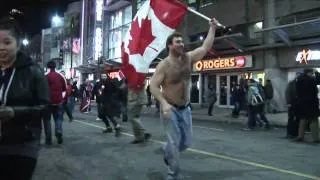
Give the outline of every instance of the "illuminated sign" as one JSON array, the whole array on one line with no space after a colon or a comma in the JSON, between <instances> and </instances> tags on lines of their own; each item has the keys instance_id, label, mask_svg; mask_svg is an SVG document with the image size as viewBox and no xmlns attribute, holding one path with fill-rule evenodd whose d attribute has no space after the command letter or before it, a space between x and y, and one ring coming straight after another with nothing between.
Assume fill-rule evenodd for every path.
<instances>
[{"instance_id":1,"label":"illuminated sign","mask_svg":"<svg viewBox=\"0 0 320 180\"><path fill-rule=\"evenodd\" d=\"M115 72L109 72L108 75L111 79L116 79L121 80L121 76L119 71Z\"/></svg>"},{"instance_id":2,"label":"illuminated sign","mask_svg":"<svg viewBox=\"0 0 320 180\"><path fill-rule=\"evenodd\" d=\"M320 60L320 52L319 50L315 51L308 50L304 49L304 50L298 53L296 57L296 61L300 62L302 64L308 64L308 61L313 60Z\"/></svg>"},{"instance_id":3,"label":"illuminated sign","mask_svg":"<svg viewBox=\"0 0 320 180\"><path fill-rule=\"evenodd\" d=\"M80 52L81 44L80 43L80 39L73 39L73 43L72 50L74 54L79 54Z\"/></svg>"},{"instance_id":4,"label":"illuminated sign","mask_svg":"<svg viewBox=\"0 0 320 180\"><path fill-rule=\"evenodd\" d=\"M103 11L103 0L96 0L96 21L102 21Z\"/></svg>"},{"instance_id":5,"label":"illuminated sign","mask_svg":"<svg viewBox=\"0 0 320 180\"><path fill-rule=\"evenodd\" d=\"M252 56L236 56L238 57L221 58L217 59L203 60L197 61L194 65L194 70L197 71L215 70L222 69L230 69L239 68L252 67Z\"/></svg>"},{"instance_id":6,"label":"illuminated sign","mask_svg":"<svg viewBox=\"0 0 320 180\"><path fill-rule=\"evenodd\" d=\"M97 29L96 27L95 36L95 50L94 59L97 60L98 60L98 58L102 56L103 43L102 30L99 26Z\"/></svg>"}]
</instances>

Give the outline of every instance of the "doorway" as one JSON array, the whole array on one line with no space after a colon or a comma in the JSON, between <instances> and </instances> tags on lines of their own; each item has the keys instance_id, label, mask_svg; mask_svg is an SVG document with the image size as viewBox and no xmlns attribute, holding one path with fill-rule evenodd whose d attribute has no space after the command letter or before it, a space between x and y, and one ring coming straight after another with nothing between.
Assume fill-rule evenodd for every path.
<instances>
[{"instance_id":1,"label":"doorway","mask_svg":"<svg viewBox=\"0 0 320 180\"><path fill-rule=\"evenodd\" d=\"M232 98L231 93L236 84L239 83L240 78L241 78L239 74L224 74L222 75L217 75L217 98L218 96L217 102L218 106L223 107L233 107L233 103L234 103Z\"/></svg>"}]
</instances>

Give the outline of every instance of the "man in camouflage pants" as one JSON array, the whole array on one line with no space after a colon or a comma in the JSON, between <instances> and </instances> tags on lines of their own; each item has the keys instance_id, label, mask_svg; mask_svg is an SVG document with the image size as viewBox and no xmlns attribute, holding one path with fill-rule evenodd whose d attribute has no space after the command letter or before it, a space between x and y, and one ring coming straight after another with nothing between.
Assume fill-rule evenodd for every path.
<instances>
[{"instance_id":1,"label":"man in camouflage pants","mask_svg":"<svg viewBox=\"0 0 320 180\"><path fill-rule=\"evenodd\" d=\"M147 141L151 138L151 134L150 133L146 133L146 131L141 121L141 113L143 106L147 104L147 99L146 94L144 88L138 90L134 90L129 88L128 91L128 120L131 122L134 136L135 139L130 143L135 144L137 144L142 143Z\"/></svg>"}]
</instances>

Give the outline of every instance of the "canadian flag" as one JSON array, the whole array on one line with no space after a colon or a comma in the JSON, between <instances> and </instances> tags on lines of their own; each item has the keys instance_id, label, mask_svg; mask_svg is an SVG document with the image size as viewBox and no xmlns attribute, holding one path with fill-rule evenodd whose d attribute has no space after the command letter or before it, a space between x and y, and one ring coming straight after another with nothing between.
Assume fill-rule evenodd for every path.
<instances>
[{"instance_id":1,"label":"canadian flag","mask_svg":"<svg viewBox=\"0 0 320 180\"><path fill-rule=\"evenodd\" d=\"M154 59L158 56L165 47L167 37L172 34L182 21L187 11L187 7L176 0L149 0L144 3L135 16L122 44L121 51L122 49L122 63L121 70L127 79L128 83L128 88L135 90L138 90L144 88L144 82L149 69L149 66Z\"/></svg>"}]
</instances>

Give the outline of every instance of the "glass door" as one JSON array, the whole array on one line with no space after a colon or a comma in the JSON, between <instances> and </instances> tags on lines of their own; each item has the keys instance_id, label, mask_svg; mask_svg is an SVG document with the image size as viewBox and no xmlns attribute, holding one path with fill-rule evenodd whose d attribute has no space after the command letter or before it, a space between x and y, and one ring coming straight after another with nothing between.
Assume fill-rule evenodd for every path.
<instances>
[{"instance_id":1,"label":"glass door","mask_svg":"<svg viewBox=\"0 0 320 180\"><path fill-rule=\"evenodd\" d=\"M230 100L228 105L233 106L234 104L234 100L232 95L235 88L236 88L236 84L240 83L239 82L239 75L230 75L232 76L228 76L230 77L229 86L230 88L229 93L229 97L228 99Z\"/></svg>"},{"instance_id":2,"label":"glass door","mask_svg":"<svg viewBox=\"0 0 320 180\"><path fill-rule=\"evenodd\" d=\"M225 106L229 103L227 102L228 96L228 81L227 83L228 79L228 76L219 76L219 84L218 95L219 105Z\"/></svg>"},{"instance_id":3,"label":"glass door","mask_svg":"<svg viewBox=\"0 0 320 180\"><path fill-rule=\"evenodd\" d=\"M239 83L240 76L236 74L237 75L221 75L217 76L217 91L218 101L218 105L224 107L231 107L234 105L234 101L232 96L232 92L235 87L237 83Z\"/></svg>"}]
</instances>

